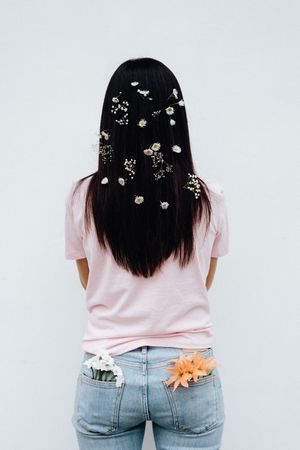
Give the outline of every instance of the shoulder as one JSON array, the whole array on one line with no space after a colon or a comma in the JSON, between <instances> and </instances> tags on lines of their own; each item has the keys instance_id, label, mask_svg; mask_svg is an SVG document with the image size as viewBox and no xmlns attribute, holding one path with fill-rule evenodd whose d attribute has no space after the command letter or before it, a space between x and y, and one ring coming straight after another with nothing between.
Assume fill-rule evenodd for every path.
<instances>
[{"instance_id":1,"label":"shoulder","mask_svg":"<svg viewBox=\"0 0 300 450\"><path fill-rule=\"evenodd\" d=\"M209 198L212 210L212 215L216 218L217 222L223 218L227 215L227 207L226 203L225 190L223 185L218 180L214 179L203 179L206 185L209 192Z\"/></svg>"},{"instance_id":2,"label":"shoulder","mask_svg":"<svg viewBox=\"0 0 300 450\"><path fill-rule=\"evenodd\" d=\"M203 179L208 189L210 196L213 200L219 201L223 201L225 197L225 191L223 186L218 180L210 179Z\"/></svg>"},{"instance_id":3,"label":"shoulder","mask_svg":"<svg viewBox=\"0 0 300 450\"><path fill-rule=\"evenodd\" d=\"M83 178L72 180L69 186L67 194L65 198L67 203L70 204L77 203L79 202L84 198L91 180L92 175Z\"/></svg>"},{"instance_id":4,"label":"shoulder","mask_svg":"<svg viewBox=\"0 0 300 450\"><path fill-rule=\"evenodd\" d=\"M92 178L92 174L88 176L84 177L74 181L73 182L74 191L79 193L80 196L86 195L85 194L89 186L90 182Z\"/></svg>"},{"instance_id":5,"label":"shoulder","mask_svg":"<svg viewBox=\"0 0 300 450\"><path fill-rule=\"evenodd\" d=\"M212 214L214 219L214 223L217 230L223 229L224 230L226 229L227 217L227 208L225 196L225 190L222 184L217 180L213 179L206 180L206 179L202 181L204 181L209 191L209 197L212 209Z\"/></svg>"}]
</instances>

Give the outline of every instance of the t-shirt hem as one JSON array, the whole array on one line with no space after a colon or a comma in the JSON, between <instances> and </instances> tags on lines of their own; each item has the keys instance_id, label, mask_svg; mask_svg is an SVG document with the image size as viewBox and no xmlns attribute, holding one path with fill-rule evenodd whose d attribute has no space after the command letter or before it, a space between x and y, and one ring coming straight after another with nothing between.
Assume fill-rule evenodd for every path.
<instances>
[{"instance_id":1,"label":"t-shirt hem","mask_svg":"<svg viewBox=\"0 0 300 450\"><path fill-rule=\"evenodd\" d=\"M213 346L213 334L210 328L203 333L193 333L164 338L158 337L149 337L141 339L135 339L121 343L120 340L98 339L100 340L82 340L82 351L92 354L96 354L101 349L106 349L111 356L115 355L116 356L135 349L136 348L142 346L151 346L179 348L195 348L195 349L211 347Z\"/></svg>"},{"instance_id":2,"label":"t-shirt hem","mask_svg":"<svg viewBox=\"0 0 300 450\"><path fill-rule=\"evenodd\" d=\"M225 251L214 252L216 253L212 252L211 254L211 257L219 257L226 256L229 252L229 250L223 250Z\"/></svg>"},{"instance_id":3,"label":"t-shirt hem","mask_svg":"<svg viewBox=\"0 0 300 450\"><path fill-rule=\"evenodd\" d=\"M81 253L67 253L69 254L65 254L65 259L70 260L81 259L85 259L86 257L86 255Z\"/></svg>"}]
</instances>

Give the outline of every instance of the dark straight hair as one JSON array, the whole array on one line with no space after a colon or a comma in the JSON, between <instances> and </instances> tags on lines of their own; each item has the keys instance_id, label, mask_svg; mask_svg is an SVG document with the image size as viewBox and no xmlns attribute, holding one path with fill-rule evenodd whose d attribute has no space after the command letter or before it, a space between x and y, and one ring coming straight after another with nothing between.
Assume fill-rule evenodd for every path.
<instances>
[{"instance_id":1,"label":"dark straight hair","mask_svg":"<svg viewBox=\"0 0 300 450\"><path fill-rule=\"evenodd\" d=\"M109 247L117 264L136 276L151 277L172 254L182 267L188 264L194 253L194 226L206 217L206 231L211 217L211 206L208 189L205 183L196 173L191 152L187 118L184 103L179 101L184 99L179 83L170 69L160 61L147 57L127 60L116 69L109 82L104 99L100 125L98 170L92 174L80 179L76 187L84 180L90 177L88 185L85 206L85 227L88 233L93 219L99 244L103 249ZM154 143L159 143L163 158L173 169L157 180L153 173L152 158L143 152ZM201 195L197 197L191 190L182 187L188 182L188 173L197 175L201 188ZM104 161L100 150L102 142L113 146L112 159ZM131 179L124 167L124 160L135 160L135 174ZM116 101L115 96L128 109L114 114L112 107ZM172 104L174 113L170 116L166 112L166 108ZM118 181L119 177L127 178L126 185L121 185ZM146 119L146 126L142 127L138 126L140 119ZM142 196L144 201L139 204L135 202L136 196ZM174 145L181 147L181 153L171 150ZM123 125L115 121L125 114ZM169 206L163 210L160 202L168 202ZM146 94L138 93L137 89L150 91ZM108 134L106 142L101 130ZM108 184L100 183L107 176ZM175 88L177 92L175 97L171 95ZM139 84L134 86L130 83L137 81ZM161 111L155 117L154 111ZM176 123L170 124L170 119Z\"/></svg>"}]
</instances>

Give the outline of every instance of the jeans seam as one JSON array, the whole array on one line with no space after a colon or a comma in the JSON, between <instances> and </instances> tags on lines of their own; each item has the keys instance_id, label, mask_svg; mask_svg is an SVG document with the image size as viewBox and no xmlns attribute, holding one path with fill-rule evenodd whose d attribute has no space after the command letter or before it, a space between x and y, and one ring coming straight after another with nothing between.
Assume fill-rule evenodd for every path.
<instances>
[{"instance_id":1,"label":"jeans seam","mask_svg":"<svg viewBox=\"0 0 300 450\"><path fill-rule=\"evenodd\" d=\"M123 394L124 388L125 383L123 381L123 383L120 390L118 391L118 395L116 401L113 418L113 430L111 431L115 431L118 429L119 421L119 416L121 403L121 399Z\"/></svg>"},{"instance_id":2,"label":"jeans seam","mask_svg":"<svg viewBox=\"0 0 300 450\"><path fill-rule=\"evenodd\" d=\"M179 428L179 422L177 410L175 402L172 395L171 395L167 386L165 382L165 380L161 380L163 384L164 388L168 398L171 409L172 416L175 429L178 430Z\"/></svg>"}]
</instances>

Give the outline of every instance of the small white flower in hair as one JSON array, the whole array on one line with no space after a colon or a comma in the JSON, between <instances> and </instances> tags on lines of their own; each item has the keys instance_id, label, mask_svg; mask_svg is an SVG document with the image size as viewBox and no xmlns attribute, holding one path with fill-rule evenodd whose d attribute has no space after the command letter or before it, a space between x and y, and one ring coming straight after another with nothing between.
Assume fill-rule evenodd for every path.
<instances>
[{"instance_id":1,"label":"small white flower in hair","mask_svg":"<svg viewBox=\"0 0 300 450\"><path fill-rule=\"evenodd\" d=\"M140 83L136 81L132 81L134 82L131 82L132 87L133 86L136 86Z\"/></svg>"},{"instance_id":2,"label":"small white flower in hair","mask_svg":"<svg viewBox=\"0 0 300 450\"><path fill-rule=\"evenodd\" d=\"M176 122L174 119L170 119L170 125L173 126L177 123Z\"/></svg>"},{"instance_id":3,"label":"small white flower in hair","mask_svg":"<svg viewBox=\"0 0 300 450\"><path fill-rule=\"evenodd\" d=\"M183 99L178 102L179 106L184 106L185 104Z\"/></svg>"},{"instance_id":4,"label":"small white flower in hair","mask_svg":"<svg viewBox=\"0 0 300 450\"><path fill-rule=\"evenodd\" d=\"M153 145L152 143L151 149L154 151L158 151L160 149L161 145L160 143L154 143Z\"/></svg>"},{"instance_id":5,"label":"small white flower in hair","mask_svg":"<svg viewBox=\"0 0 300 450\"><path fill-rule=\"evenodd\" d=\"M145 155L150 156L153 154L153 150L152 150L149 148L148 148L143 151Z\"/></svg>"},{"instance_id":6,"label":"small white flower in hair","mask_svg":"<svg viewBox=\"0 0 300 450\"><path fill-rule=\"evenodd\" d=\"M138 125L139 126L142 128L146 126L147 122L144 118L143 118L139 120Z\"/></svg>"},{"instance_id":7,"label":"small white flower in hair","mask_svg":"<svg viewBox=\"0 0 300 450\"><path fill-rule=\"evenodd\" d=\"M110 135L106 132L105 131L101 131L101 135L103 136L105 140L109 140Z\"/></svg>"},{"instance_id":8,"label":"small white flower in hair","mask_svg":"<svg viewBox=\"0 0 300 450\"><path fill-rule=\"evenodd\" d=\"M123 186L125 185L125 179L121 177L119 177L118 180L119 184Z\"/></svg>"},{"instance_id":9,"label":"small white flower in hair","mask_svg":"<svg viewBox=\"0 0 300 450\"><path fill-rule=\"evenodd\" d=\"M108 179L109 178L105 177L101 180L101 184L107 184L108 183Z\"/></svg>"},{"instance_id":10,"label":"small white flower in hair","mask_svg":"<svg viewBox=\"0 0 300 450\"><path fill-rule=\"evenodd\" d=\"M169 203L168 202L164 202L160 201L160 205L162 209L167 209L169 205Z\"/></svg>"},{"instance_id":11,"label":"small white flower in hair","mask_svg":"<svg viewBox=\"0 0 300 450\"><path fill-rule=\"evenodd\" d=\"M165 109L165 110L168 115L173 115L174 113L174 108L170 106Z\"/></svg>"},{"instance_id":12,"label":"small white flower in hair","mask_svg":"<svg viewBox=\"0 0 300 450\"><path fill-rule=\"evenodd\" d=\"M181 147L177 145L174 145L172 148L172 150L176 153L180 153L181 151Z\"/></svg>"},{"instance_id":13,"label":"small white flower in hair","mask_svg":"<svg viewBox=\"0 0 300 450\"><path fill-rule=\"evenodd\" d=\"M113 97L112 100L113 103L118 103L119 101L118 97Z\"/></svg>"},{"instance_id":14,"label":"small white flower in hair","mask_svg":"<svg viewBox=\"0 0 300 450\"><path fill-rule=\"evenodd\" d=\"M144 197L142 196L136 196L134 201L136 204L140 204L144 201Z\"/></svg>"},{"instance_id":15,"label":"small white flower in hair","mask_svg":"<svg viewBox=\"0 0 300 450\"><path fill-rule=\"evenodd\" d=\"M149 90L143 90L137 89L137 92L145 96L147 96L149 94Z\"/></svg>"}]
</instances>

